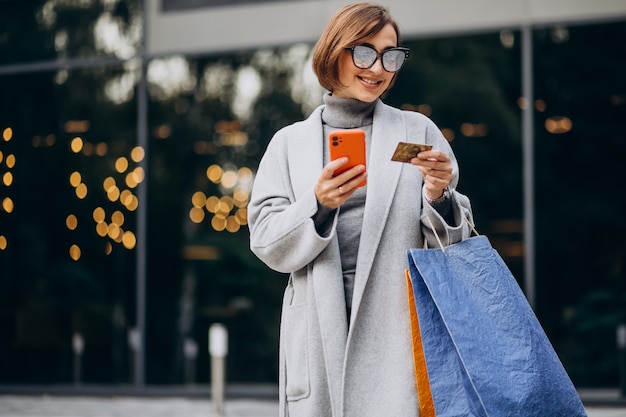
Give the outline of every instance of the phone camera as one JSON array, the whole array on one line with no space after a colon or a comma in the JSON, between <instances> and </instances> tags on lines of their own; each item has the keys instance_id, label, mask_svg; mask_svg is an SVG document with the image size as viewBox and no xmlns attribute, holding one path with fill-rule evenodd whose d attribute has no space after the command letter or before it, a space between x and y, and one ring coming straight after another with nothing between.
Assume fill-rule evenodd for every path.
<instances>
[{"instance_id":1,"label":"phone camera","mask_svg":"<svg viewBox=\"0 0 626 417\"><path fill-rule=\"evenodd\" d=\"M338 146L339 142L338 141L339 138L337 136L333 136L332 139L332 145L334 146Z\"/></svg>"}]
</instances>

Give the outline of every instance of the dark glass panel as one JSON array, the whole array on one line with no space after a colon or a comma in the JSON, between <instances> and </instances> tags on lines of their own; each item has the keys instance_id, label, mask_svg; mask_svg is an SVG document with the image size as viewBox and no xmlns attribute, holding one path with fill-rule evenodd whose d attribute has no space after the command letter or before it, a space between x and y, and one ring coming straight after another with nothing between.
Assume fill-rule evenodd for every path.
<instances>
[{"instance_id":1,"label":"dark glass panel","mask_svg":"<svg viewBox=\"0 0 626 417\"><path fill-rule=\"evenodd\" d=\"M278 335L280 304L287 277L268 270L249 250L246 205L258 162L273 133L284 125L304 117L303 104L293 98L291 87L298 67L302 67L309 47L297 47L226 56L188 59L176 56L152 60L148 70L150 101L150 175L148 326L148 383L186 381L184 348L186 340L193 340L198 347L197 382L209 382L208 331L212 323L224 323L229 333L228 381L262 382L277 381Z\"/></svg>"},{"instance_id":2,"label":"dark glass panel","mask_svg":"<svg viewBox=\"0 0 626 417\"><path fill-rule=\"evenodd\" d=\"M14 178L10 185L5 179L0 187L0 234L4 243L0 252L0 383L57 383L73 381L72 338L76 332L83 337L82 378L84 382L125 382L128 377L126 332L134 314L135 251L132 239L136 232L134 208L104 190L104 179L113 178L120 190L129 188L136 196L136 190L126 185L126 173L137 165L129 158L136 141L136 106L133 102L133 82L123 83L134 74L121 68L99 68L94 70L61 71L0 77L0 129L4 138L0 141L0 175L10 174ZM131 162L125 171L119 173L114 165L121 156ZM102 209L104 226L98 225L96 211Z\"/></svg>"},{"instance_id":3,"label":"dark glass panel","mask_svg":"<svg viewBox=\"0 0 626 417\"><path fill-rule=\"evenodd\" d=\"M623 191L626 175L623 165L626 154L626 51L623 41L626 37L626 21L599 25L573 26L557 26L535 31L535 49L536 141L535 146L537 233L537 272L538 310L544 324L574 381L578 386L615 386L618 382L618 359L616 347L616 326L626 321L626 246L623 237L626 233L626 201Z\"/></svg>"},{"instance_id":4,"label":"dark glass panel","mask_svg":"<svg viewBox=\"0 0 626 417\"><path fill-rule=\"evenodd\" d=\"M0 2L0 64L20 64L52 60L74 58L86 58L98 56L115 56L121 58L129 58L135 55L139 46L141 18L139 0L124 0L111 2L59 0L6 0Z\"/></svg>"}]
</instances>

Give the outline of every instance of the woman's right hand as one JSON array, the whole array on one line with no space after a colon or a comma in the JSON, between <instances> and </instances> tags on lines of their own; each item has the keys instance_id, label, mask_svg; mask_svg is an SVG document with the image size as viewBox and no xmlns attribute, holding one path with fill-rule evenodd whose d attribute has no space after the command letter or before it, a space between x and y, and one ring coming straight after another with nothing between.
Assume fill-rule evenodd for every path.
<instances>
[{"instance_id":1,"label":"woman's right hand","mask_svg":"<svg viewBox=\"0 0 626 417\"><path fill-rule=\"evenodd\" d=\"M343 157L328 163L324 168L315 187L315 194L319 203L329 208L334 209L342 205L356 191L357 187L367 176L364 165L358 165L334 177L334 172L341 167L348 163L348 157Z\"/></svg>"}]
</instances>

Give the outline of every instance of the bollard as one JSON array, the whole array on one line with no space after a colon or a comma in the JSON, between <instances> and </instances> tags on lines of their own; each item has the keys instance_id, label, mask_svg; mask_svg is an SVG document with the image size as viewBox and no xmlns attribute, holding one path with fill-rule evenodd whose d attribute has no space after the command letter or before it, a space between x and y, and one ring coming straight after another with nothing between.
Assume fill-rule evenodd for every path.
<instances>
[{"instance_id":1,"label":"bollard","mask_svg":"<svg viewBox=\"0 0 626 417\"><path fill-rule=\"evenodd\" d=\"M212 324L209 330L209 353L211 357L211 394L214 412L214 417L224 417L225 368L225 361L228 351L228 334L224 325L220 324Z\"/></svg>"},{"instance_id":2,"label":"bollard","mask_svg":"<svg viewBox=\"0 0 626 417\"><path fill-rule=\"evenodd\" d=\"M187 384L194 384L195 380L195 372L196 360L198 352L198 348L197 344L195 340L191 338L184 338L183 350L185 358L185 379Z\"/></svg>"},{"instance_id":3,"label":"bollard","mask_svg":"<svg viewBox=\"0 0 626 417\"><path fill-rule=\"evenodd\" d=\"M84 349L84 339L80 333L74 333L72 339L72 346L74 357L74 385L80 385L81 381L82 367L82 356Z\"/></svg>"},{"instance_id":4,"label":"bollard","mask_svg":"<svg viewBox=\"0 0 626 417\"><path fill-rule=\"evenodd\" d=\"M620 382L620 393L622 398L626 398L626 324L621 324L617 326L616 337L618 352L619 374Z\"/></svg>"},{"instance_id":5,"label":"bollard","mask_svg":"<svg viewBox=\"0 0 626 417\"><path fill-rule=\"evenodd\" d=\"M135 383L138 381L138 375L136 375L136 364L139 359L138 357L141 346L141 337L139 331L135 328L131 328L128 332L128 342L132 357L131 363L131 367L132 382Z\"/></svg>"}]
</instances>

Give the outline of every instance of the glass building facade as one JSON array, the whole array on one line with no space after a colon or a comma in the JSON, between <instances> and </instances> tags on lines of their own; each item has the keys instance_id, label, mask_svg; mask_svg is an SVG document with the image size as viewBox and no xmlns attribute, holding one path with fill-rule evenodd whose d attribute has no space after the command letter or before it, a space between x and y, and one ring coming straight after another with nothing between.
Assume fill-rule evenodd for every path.
<instances>
[{"instance_id":1,"label":"glass building facade","mask_svg":"<svg viewBox=\"0 0 626 417\"><path fill-rule=\"evenodd\" d=\"M279 309L286 276L268 270L249 252L246 207L257 164L274 131L305 116L321 102L322 92L310 70L311 43L286 44L279 47L208 54L142 55L143 19L140 1L37 0L0 2L0 384L174 384L210 381L207 333L212 323L224 323L229 330L228 381L247 383L276 383ZM404 39L412 55L385 102L428 115L441 127L459 159L461 178L459 190L471 197L478 230L489 237L523 287L527 267L524 223L527 218L524 159L532 160L534 309L577 387L616 387L619 382L616 328L626 321L626 202L621 189L626 180L626 46L626 16L608 21L531 27L532 100L524 97L522 35L521 28ZM525 154L522 112L532 108L532 155Z\"/></svg>"}]
</instances>

